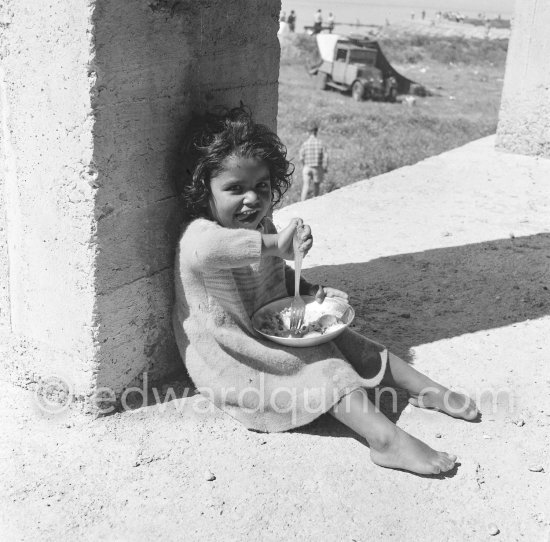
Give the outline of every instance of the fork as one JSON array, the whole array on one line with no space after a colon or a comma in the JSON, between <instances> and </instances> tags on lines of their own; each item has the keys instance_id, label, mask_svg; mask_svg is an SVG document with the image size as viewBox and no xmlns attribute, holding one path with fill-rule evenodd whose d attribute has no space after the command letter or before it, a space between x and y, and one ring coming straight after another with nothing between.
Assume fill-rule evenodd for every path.
<instances>
[{"instance_id":1,"label":"fork","mask_svg":"<svg viewBox=\"0 0 550 542\"><path fill-rule=\"evenodd\" d=\"M303 253L299 250L300 240L298 236L298 228L293 236L293 247L295 258L295 288L294 297L291 305L290 324L290 329L292 334L296 334L303 324L305 312L305 303L299 293L300 279L303 255Z\"/></svg>"}]
</instances>

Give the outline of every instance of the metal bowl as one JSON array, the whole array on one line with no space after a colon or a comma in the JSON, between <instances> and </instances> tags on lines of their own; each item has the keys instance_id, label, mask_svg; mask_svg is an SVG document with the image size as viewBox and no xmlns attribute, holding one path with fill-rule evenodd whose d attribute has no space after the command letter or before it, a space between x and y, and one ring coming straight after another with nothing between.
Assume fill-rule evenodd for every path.
<instances>
[{"instance_id":1,"label":"metal bowl","mask_svg":"<svg viewBox=\"0 0 550 542\"><path fill-rule=\"evenodd\" d=\"M262 332L258 329L260 323L266 312L272 312L279 313L286 308L290 307L294 297L286 297L273 301L259 309L252 315L252 323L255 331L264 337L276 343L288 346L299 347L307 347L322 344L330 341L334 339L343 332L345 328L349 326L355 317L354 309L347 303L343 299L326 297L320 305L313 296L302 296L306 305L306 319L308 312L308 307L310 307L310 311L322 309L325 314L331 314L343 320L344 326L340 328L318 336L301 338L302 337L280 337L267 334Z\"/></svg>"}]
</instances>

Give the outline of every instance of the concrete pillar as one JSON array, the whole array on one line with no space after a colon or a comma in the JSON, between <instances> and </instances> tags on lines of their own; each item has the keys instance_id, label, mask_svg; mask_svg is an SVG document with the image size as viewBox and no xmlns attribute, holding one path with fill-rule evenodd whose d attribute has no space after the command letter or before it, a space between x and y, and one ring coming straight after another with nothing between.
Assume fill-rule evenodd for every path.
<instances>
[{"instance_id":1,"label":"concrete pillar","mask_svg":"<svg viewBox=\"0 0 550 542\"><path fill-rule=\"evenodd\" d=\"M550 3L538 0L516 0L515 11L507 58L506 69L497 134L497 148L515 153L550 157L550 31Z\"/></svg>"},{"instance_id":2,"label":"concrete pillar","mask_svg":"<svg viewBox=\"0 0 550 542\"><path fill-rule=\"evenodd\" d=\"M107 386L118 394L145 370L154 381L181 365L171 330L173 252L181 220L173 185L178 159L178 148L190 111L219 104L238 105L240 99L251 108L259 121L276 126L279 49L277 35L280 0L99 0L59 0L41 3L30 0L9 0L2 16L0 91L1 130L0 195L0 328L4 349L0 377L26 385L57 374L69 382L76 397L85 404L98 387Z\"/></svg>"}]
</instances>

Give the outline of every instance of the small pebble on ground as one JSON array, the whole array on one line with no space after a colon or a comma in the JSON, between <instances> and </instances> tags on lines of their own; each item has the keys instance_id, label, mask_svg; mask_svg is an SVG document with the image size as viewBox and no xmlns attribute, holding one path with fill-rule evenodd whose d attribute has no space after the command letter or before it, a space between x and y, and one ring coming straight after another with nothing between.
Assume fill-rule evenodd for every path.
<instances>
[{"instance_id":1,"label":"small pebble on ground","mask_svg":"<svg viewBox=\"0 0 550 542\"><path fill-rule=\"evenodd\" d=\"M525 425L525 421L521 418L517 418L519 419L515 419L513 423L517 426L519 427L523 427L521 426Z\"/></svg>"}]
</instances>

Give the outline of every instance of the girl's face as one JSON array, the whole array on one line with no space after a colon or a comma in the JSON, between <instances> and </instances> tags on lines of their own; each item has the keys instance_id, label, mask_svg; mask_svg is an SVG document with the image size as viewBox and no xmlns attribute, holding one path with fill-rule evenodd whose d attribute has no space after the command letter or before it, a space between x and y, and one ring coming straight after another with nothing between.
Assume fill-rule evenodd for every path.
<instances>
[{"instance_id":1,"label":"girl's face","mask_svg":"<svg viewBox=\"0 0 550 542\"><path fill-rule=\"evenodd\" d=\"M270 210L272 199L270 176L268 168L265 163L256 159L240 157L231 155L222 162L222 169L211 178L210 185L209 212L210 218L218 222L221 226L229 228L237 228L256 229L261 221Z\"/></svg>"}]
</instances>

